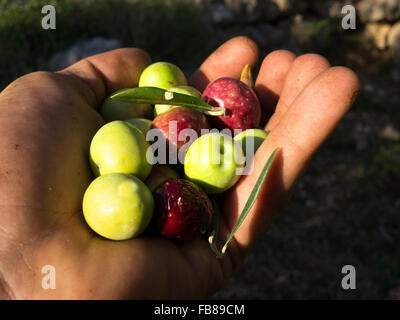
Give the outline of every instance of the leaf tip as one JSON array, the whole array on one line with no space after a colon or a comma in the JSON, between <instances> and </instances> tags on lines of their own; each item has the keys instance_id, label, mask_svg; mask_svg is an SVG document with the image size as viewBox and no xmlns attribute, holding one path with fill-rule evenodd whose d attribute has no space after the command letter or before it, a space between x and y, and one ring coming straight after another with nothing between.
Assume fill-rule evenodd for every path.
<instances>
[{"instance_id":1,"label":"leaf tip","mask_svg":"<svg viewBox=\"0 0 400 320\"><path fill-rule=\"evenodd\" d=\"M246 84L248 87L253 88L254 88L254 79L253 81L251 66L248 64L246 64L242 70L240 78L240 81Z\"/></svg>"}]
</instances>

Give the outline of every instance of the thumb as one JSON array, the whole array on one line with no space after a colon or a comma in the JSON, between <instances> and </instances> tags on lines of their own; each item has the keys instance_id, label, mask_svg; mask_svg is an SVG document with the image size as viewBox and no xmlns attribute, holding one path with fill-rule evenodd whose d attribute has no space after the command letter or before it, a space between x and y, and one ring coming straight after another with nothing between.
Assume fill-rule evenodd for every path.
<instances>
[{"instance_id":1,"label":"thumb","mask_svg":"<svg viewBox=\"0 0 400 320\"><path fill-rule=\"evenodd\" d=\"M136 87L141 73L151 62L150 56L143 50L136 48L121 48L104 53L92 56L79 61L63 70L58 72L59 73L71 76L74 81L79 82L78 88L81 88L83 95L87 96L88 103L95 108L111 93L119 89ZM88 87L93 94L87 95L87 89Z\"/></svg>"}]
</instances>

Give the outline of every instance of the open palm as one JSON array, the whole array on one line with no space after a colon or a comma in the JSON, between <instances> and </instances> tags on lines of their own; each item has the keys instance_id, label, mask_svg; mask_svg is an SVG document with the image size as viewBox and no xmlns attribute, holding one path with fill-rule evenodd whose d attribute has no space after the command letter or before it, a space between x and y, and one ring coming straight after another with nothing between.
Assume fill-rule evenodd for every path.
<instances>
[{"instance_id":1,"label":"open palm","mask_svg":"<svg viewBox=\"0 0 400 320\"><path fill-rule=\"evenodd\" d=\"M272 217L284 207L295 183L311 156L328 136L351 105L359 88L359 81L352 71L342 67L331 67L323 57L311 54L296 57L290 52L281 50L270 53L262 63L255 87L266 114L273 114L267 125L270 134L255 156L253 173L242 178L236 186L226 193L219 240L222 244L241 211L267 158L277 146L280 150L255 206L237 233L225 257L217 260L205 240L201 237L189 242L177 242L157 236L144 236L132 240L117 242L104 239L93 233L85 223L81 210L83 193L92 179L88 161L88 150L91 139L103 122L96 110L107 95L118 89L136 86L140 73L151 61L147 54L139 49L119 49L83 60L58 73L38 72L21 77L9 85L0 95L0 298L43 299L194 298L206 297L222 287L239 267L256 239L267 227ZM238 77L245 63L256 65L258 57L258 47L248 38L238 37L229 41L216 50L191 77L190 83L202 91L209 81L221 76ZM42 289L42 268L47 265L54 266L56 271L56 290Z\"/></svg>"}]
</instances>

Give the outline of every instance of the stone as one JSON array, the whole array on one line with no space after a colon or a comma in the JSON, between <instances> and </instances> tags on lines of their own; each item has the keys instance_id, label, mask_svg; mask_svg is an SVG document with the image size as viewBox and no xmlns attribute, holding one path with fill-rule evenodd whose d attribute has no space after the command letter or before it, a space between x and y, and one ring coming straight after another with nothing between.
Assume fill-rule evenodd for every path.
<instances>
[{"instance_id":1,"label":"stone","mask_svg":"<svg viewBox=\"0 0 400 320\"><path fill-rule=\"evenodd\" d=\"M225 5L235 13L236 17L239 22L252 23L257 22L261 20L265 22L273 21L277 19L281 13L279 6L272 0L224 0Z\"/></svg>"},{"instance_id":2,"label":"stone","mask_svg":"<svg viewBox=\"0 0 400 320\"><path fill-rule=\"evenodd\" d=\"M380 134L381 138L397 142L400 141L400 132L390 124L388 124L381 130Z\"/></svg>"},{"instance_id":3,"label":"stone","mask_svg":"<svg viewBox=\"0 0 400 320\"><path fill-rule=\"evenodd\" d=\"M193 0L193 2L197 5L207 5L215 2L217 0Z\"/></svg>"},{"instance_id":4,"label":"stone","mask_svg":"<svg viewBox=\"0 0 400 320\"><path fill-rule=\"evenodd\" d=\"M372 42L375 47L381 50L383 50L387 48L388 44L388 39L389 33L391 29L391 25L390 24L380 23L370 23L365 26L365 27L363 36L368 40Z\"/></svg>"},{"instance_id":5,"label":"stone","mask_svg":"<svg viewBox=\"0 0 400 320\"><path fill-rule=\"evenodd\" d=\"M400 21L392 26L388 34L388 46L394 53L397 58L400 58Z\"/></svg>"},{"instance_id":6,"label":"stone","mask_svg":"<svg viewBox=\"0 0 400 320\"><path fill-rule=\"evenodd\" d=\"M280 11L287 12L290 10L290 0L272 0L278 7Z\"/></svg>"},{"instance_id":7,"label":"stone","mask_svg":"<svg viewBox=\"0 0 400 320\"><path fill-rule=\"evenodd\" d=\"M349 0L348 1L338 0L329 0L327 1L312 1L311 4L311 9L315 12L321 17L323 18L327 18L338 19L343 17L343 15L341 11L344 5L353 5L353 1Z\"/></svg>"},{"instance_id":8,"label":"stone","mask_svg":"<svg viewBox=\"0 0 400 320\"><path fill-rule=\"evenodd\" d=\"M306 10L308 6L307 1L303 0L272 0L272 2L276 4L281 12L284 13L302 13Z\"/></svg>"},{"instance_id":9,"label":"stone","mask_svg":"<svg viewBox=\"0 0 400 320\"><path fill-rule=\"evenodd\" d=\"M255 0L225 0L226 7L233 11L239 21L252 23L257 21L261 18L263 9L265 5L265 1Z\"/></svg>"},{"instance_id":10,"label":"stone","mask_svg":"<svg viewBox=\"0 0 400 320\"><path fill-rule=\"evenodd\" d=\"M208 6L208 10L212 22L217 25L226 25L231 23L235 21L235 16L232 10L228 8L222 3L214 3Z\"/></svg>"},{"instance_id":11,"label":"stone","mask_svg":"<svg viewBox=\"0 0 400 320\"><path fill-rule=\"evenodd\" d=\"M117 39L108 39L101 37L96 37L89 40L82 42L76 44L67 49L66 51L53 54L49 60L48 65L49 70L53 71L63 69L76 62L87 57L97 54L116 49L122 47L122 42Z\"/></svg>"},{"instance_id":12,"label":"stone","mask_svg":"<svg viewBox=\"0 0 400 320\"><path fill-rule=\"evenodd\" d=\"M382 21L393 22L400 19L400 0L362 0L357 3L357 10L359 17L362 22L378 22Z\"/></svg>"},{"instance_id":13,"label":"stone","mask_svg":"<svg viewBox=\"0 0 400 320\"><path fill-rule=\"evenodd\" d=\"M278 17L280 16L281 12L277 4L271 1L265 1L265 3L262 9L262 21L265 22L269 22L277 20Z\"/></svg>"}]
</instances>

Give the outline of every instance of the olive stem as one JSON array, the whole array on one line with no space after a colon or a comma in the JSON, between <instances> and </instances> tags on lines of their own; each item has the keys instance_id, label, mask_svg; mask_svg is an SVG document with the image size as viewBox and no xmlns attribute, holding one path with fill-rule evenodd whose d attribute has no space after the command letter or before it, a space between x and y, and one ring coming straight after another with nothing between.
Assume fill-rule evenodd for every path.
<instances>
[{"instance_id":1,"label":"olive stem","mask_svg":"<svg viewBox=\"0 0 400 320\"><path fill-rule=\"evenodd\" d=\"M253 89L254 87L254 83L252 75L252 71L250 65L248 64L246 64L241 72L240 81L244 83L249 87Z\"/></svg>"}]
</instances>

